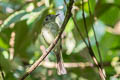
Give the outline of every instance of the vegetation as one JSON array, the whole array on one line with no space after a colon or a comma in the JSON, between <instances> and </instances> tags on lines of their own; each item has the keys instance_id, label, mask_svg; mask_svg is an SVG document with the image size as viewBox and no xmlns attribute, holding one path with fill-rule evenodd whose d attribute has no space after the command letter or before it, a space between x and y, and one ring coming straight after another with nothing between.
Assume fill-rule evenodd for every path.
<instances>
[{"instance_id":1,"label":"vegetation","mask_svg":"<svg viewBox=\"0 0 120 80\"><path fill-rule=\"evenodd\" d=\"M73 5L69 5L73 0L0 0L0 80L18 80L22 77L28 72L30 68L43 54L42 48L43 46L48 50L48 46L41 35L42 24L45 17L49 14L60 14L60 19L57 20L62 26L61 33L64 29L62 36L62 53L64 61L64 65L67 70L67 75L58 75L56 68L56 60L53 50L47 56L41 63L39 66L36 66L36 69L31 71L31 73L23 80L101 80L100 75L99 69L98 71L99 66L96 66L95 62L91 56L91 52L89 45L89 40L90 38L90 43L93 51L99 63L103 65L106 76L106 80L120 80L120 0L79 0L74 0L74 1ZM100 58L99 52L102 56ZM82 5L82 1L85 3ZM71 10L72 14L69 12ZM67 23L67 18L69 20ZM102 57L102 62L100 61ZM64 18L65 20L66 22L64 22ZM85 31L88 30L88 32ZM71 9L72 6L72 11ZM81 35L82 32L82 37Z\"/></svg>"}]
</instances>

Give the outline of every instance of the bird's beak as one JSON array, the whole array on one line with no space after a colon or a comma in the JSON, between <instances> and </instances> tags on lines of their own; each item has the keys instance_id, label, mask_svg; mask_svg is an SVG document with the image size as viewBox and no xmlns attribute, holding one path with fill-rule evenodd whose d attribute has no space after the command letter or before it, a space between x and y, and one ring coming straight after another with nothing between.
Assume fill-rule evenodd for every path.
<instances>
[{"instance_id":1,"label":"bird's beak","mask_svg":"<svg viewBox=\"0 0 120 80\"><path fill-rule=\"evenodd\" d=\"M57 14L56 17L60 15L61 14Z\"/></svg>"}]
</instances>

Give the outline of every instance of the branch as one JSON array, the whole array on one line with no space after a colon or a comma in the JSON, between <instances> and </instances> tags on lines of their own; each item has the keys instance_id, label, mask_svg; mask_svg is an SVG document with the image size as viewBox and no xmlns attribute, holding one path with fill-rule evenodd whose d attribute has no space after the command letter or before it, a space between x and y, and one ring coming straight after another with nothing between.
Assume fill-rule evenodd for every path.
<instances>
[{"instance_id":1,"label":"branch","mask_svg":"<svg viewBox=\"0 0 120 80\"><path fill-rule=\"evenodd\" d=\"M20 80L24 80L31 72L35 70L38 66L46 57L53 48L54 48L58 41L60 39L63 32L67 23L71 16L71 12L72 6L74 2L74 0L70 0L69 5L67 8L67 10L65 18L60 31L58 35L55 39L53 43L51 44L46 52L46 54L44 54L32 65L26 73L22 76Z\"/></svg>"},{"instance_id":2,"label":"branch","mask_svg":"<svg viewBox=\"0 0 120 80\"><path fill-rule=\"evenodd\" d=\"M80 67L81 68L85 68L90 67L91 68L96 67L96 65L92 63L88 62L65 62L64 65L65 68L76 68ZM44 67L49 68L56 68L56 63L55 62L51 62L43 61L41 65ZM106 67L111 65L110 62L104 62L104 66L106 66Z\"/></svg>"},{"instance_id":3,"label":"branch","mask_svg":"<svg viewBox=\"0 0 120 80\"><path fill-rule=\"evenodd\" d=\"M98 41L97 42L97 37L95 32L94 25L92 23L92 28L94 35L95 40L98 53L100 60L101 65L100 65L102 69L102 71L104 71L103 67L103 63L101 54ZM88 5L90 18L90 22L92 22L92 15L90 5L89 0L88 1ZM104 72L104 76L107 76L105 74ZM94 13L93 16L94 18Z\"/></svg>"},{"instance_id":4,"label":"branch","mask_svg":"<svg viewBox=\"0 0 120 80\"><path fill-rule=\"evenodd\" d=\"M82 31L78 29L80 28L77 27L79 27L76 20L74 16L72 16L72 18L76 28L79 33L81 38L87 47L88 49L89 47L89 46L85 40L81 32Z\"/></svg>"},{"instance_id":5,"label":"branch","mask_svg":"<svg viewBox=\"0 0 120 80\"><path fill-rule=\"evenodd\" d=\"M3 79L4 80L5 80L5 78L4 74L2 70L2 67L0 65L0 69L1 75Z\"/></svg>"},{"instance_id":6,"label":"branch","mask_svg":"<svg viewBox=\"0 0 120 80\"><path fill-rule=\"evenodd\" d=\"M67 7L67 3L66 0L64 0L64 3Z\"/></svg>"},{"instance_id":7,"label":"branch","mask_svg":"<svg viewBox=\"0 0 120 80\"><path fill-rule=\"evenodd\" d=\"M103 75L102 69L97 60L91 47L91 45L89 46L86 42L81 32L78 28L78 26L74 17L72 17L72 18L74 22L75 26L77 29L83 41L86 45L89 51L91 57L98 68L99 69L99 73L102 77Z\"/></svg>"},{"instance_id":8,"label":"branch","mask_svg":"<svg viewBox=\"0 0 120 80\"><path fill-rule=\"evenodd\" d=\"M10 60L13 60L14 54L14 50L15 38L16 33L14 31L13 33L12 31L11 36L9 43L10 47L9 49L10 55Z\"/></svg>"},{"instance_id":9,"label":"branch","mask_svg":"<svg viewBox=\"0 0 120 80\"><path fill-rule=\"evenodd\" d=\"M88 34L87 26L84 12L84 4L83 0L82 1L82 13L84 24L85 31L87 35L89 47L88 49L91 57L96 65L98 69L101 80L105 80L104 72L102 70L101 64L100 66L97 59L98 58L96 58L91 46L90 40Z\"/></svg>"}]
</instances>

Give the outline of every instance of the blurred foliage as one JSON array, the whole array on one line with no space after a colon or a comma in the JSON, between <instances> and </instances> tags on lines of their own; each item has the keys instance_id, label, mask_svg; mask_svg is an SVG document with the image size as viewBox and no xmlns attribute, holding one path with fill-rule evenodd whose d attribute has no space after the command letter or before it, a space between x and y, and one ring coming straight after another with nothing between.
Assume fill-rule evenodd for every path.
<instances>
[{"instance_id":1,"label":"blurred foliage","mask_svg":"<svg viewBox=\"0 0 120 80\"><path fill-rule=\"evenodd\" d=\"M39 46L44 44L47 48L48 47L43 40L43 39L40 34L42 26L42 23L44 19L47 14L58 14L56 13L62 14L61 18L63 22L63 20L65 15L64 15L66 11L66 5L64 4L64 0L0 0L0 71L0 80L2 80L2 76L1 74L3 71L5 78L5 80L17 80L25 73L26 69L38 59L42 54ZM85 11L85 15L87 23L87 26L89 30L89 34L93 49L97 58L99 59L92 29L91 30L91 26L93 23L95 29L100 48L101 53L103 60L103 62L107 77L107 80L120 80L120 0L89 0L90 4L90 8L92 12L92 17L94 14L94 18L90 20L88 3L87 0L85 0L85 6L84 4ZM25 80L100 80L98 72L96 68L94 67L87 67L83 68L79 67L71 68L67 68L68 74L62 76L58 76L56 70L56 68L48 68L44 66L41 65L26 78ZM66 27L65 32L65 38L64 38L62 43L63 49L63 57L65 62L71 62L69 63L76 62L90 62L92 61L87 50L85 45L81 39L81 38L72 20L73 19L70 19ZM87 40L84 28L83 18L82 17L81 4L81 0L75 0L74 7L77 7L77 11L75 12L75 16L77 20L77 24L79 25L79 28L84 36L85 39ZM56 62L55 56L52 53L47 57L49 61ZM66 0L67 3L69 3L69 0Z\"/></svg>"}]
</instances>

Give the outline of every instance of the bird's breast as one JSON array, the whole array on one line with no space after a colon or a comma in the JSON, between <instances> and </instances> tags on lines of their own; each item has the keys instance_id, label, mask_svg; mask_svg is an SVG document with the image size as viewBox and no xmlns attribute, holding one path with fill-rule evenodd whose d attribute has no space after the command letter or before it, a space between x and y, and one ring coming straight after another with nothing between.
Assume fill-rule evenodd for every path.
<instances>
[{"instance_id":1,"label":"bird's breast","mask_svg":"<svg viewBox=\"0 0 120 80\"><path fill-rule=\"evenodd\" d=\"M53 42L58 33L59 28L57 24L55 23L47 23L49 24L45 24L42 29L42 34L44 38L49 44Z\"/></svg>"}]
</instances>

